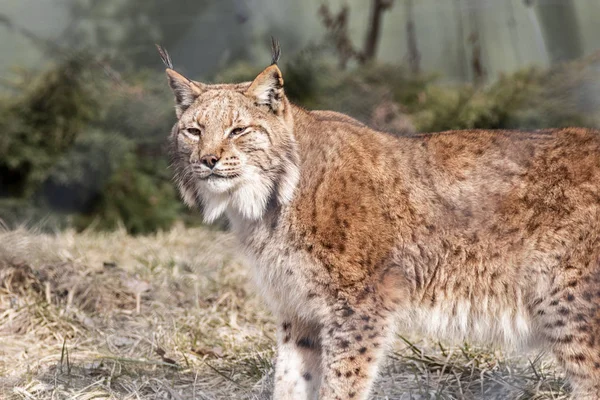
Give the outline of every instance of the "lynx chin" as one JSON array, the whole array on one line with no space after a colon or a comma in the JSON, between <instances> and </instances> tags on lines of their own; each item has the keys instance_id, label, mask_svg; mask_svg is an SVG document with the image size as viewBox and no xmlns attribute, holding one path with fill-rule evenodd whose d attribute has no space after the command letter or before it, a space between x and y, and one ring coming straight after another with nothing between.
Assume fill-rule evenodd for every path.
<instances>
[{"instance_id":1,"label":"lynx chin","mask_svg":"<svg viewBox=\"0 0 600 400\"><path fill-rule=\"evenodd\" d=\"M600 131L576 128L523 131L462 130L401 138L373 130L346 115L328 111L308 111L292 104L284 94L284 81L277 63L280 49L274 44L273 62L251 82L209 85L191 80L174 71L168 54L161 49L178 119L170 134L176 183L186 204L200 207L208 223L225 214L253 266L256 283L278 321L274 399L367 399L388 345L400 330L418 330L439 337L504 343L510 348L535 344L551 351L567 373L575 399L600 399Z\"/></svg>"}]
</instances>

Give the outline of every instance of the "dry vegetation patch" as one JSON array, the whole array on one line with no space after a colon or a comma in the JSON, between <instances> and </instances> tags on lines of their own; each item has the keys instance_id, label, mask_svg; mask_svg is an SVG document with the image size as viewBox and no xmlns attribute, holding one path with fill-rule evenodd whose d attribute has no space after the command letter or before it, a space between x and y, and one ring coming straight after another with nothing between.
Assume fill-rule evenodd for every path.
<instances>
[{"instance_id":1,"label":"dry vegetation patch","mask_svg":"<svg viewBox=\"0 0 600 400\"><path fill-rule=\"evenodd\" d=\"M254 294L250 274L236 250L235 241L229 234L204 228L186 228L178 226L169 231L142 237L129 236L123 229L112 233L66 231L58 234L42 234L23 229L0 232L0 399L184 399L269 398L274 350L274 326L270 315ZM523 356L508 356L497 351L466 346L448 347L427 340L399 338L397 345L388 358L373 396L379 399L481 399L486 398L557 399L566 397L562 379L548 359L533 353Z\"/></svg>"}]
</instances>

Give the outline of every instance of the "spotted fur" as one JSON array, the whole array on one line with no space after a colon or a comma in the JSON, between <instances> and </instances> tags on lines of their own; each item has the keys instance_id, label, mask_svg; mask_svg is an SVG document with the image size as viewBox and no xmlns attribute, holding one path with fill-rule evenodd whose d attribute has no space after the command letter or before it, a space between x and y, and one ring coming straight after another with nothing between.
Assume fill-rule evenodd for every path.
<instances>
[{"instance_id":1,"label":"spotted fur","mask_svg":"<svg viewBox=\"0 0 600 400\"><path fill-rule=\"evenodd\" d=\"M208 223L225 214L251 262L258 287L278 320L278 351L274 395L275 399L367 399L385 350L398 329L419 329L442 338L473 339L505 343L513 348L534 343L552 350L567 372L577 399L600 399L600 131L572 128L525 132L465 130L402 138L374 131L346 115L323 111L307 111L291 104L284 95L281 70L273 63L252 82L228 85L206 85L189 80L168 68L169 81L175 93L178 118L171 135L176 180L186 204L200 206ZM212 170L201 162L207 154L219 159Z\"/></svg>"}]
</instances>

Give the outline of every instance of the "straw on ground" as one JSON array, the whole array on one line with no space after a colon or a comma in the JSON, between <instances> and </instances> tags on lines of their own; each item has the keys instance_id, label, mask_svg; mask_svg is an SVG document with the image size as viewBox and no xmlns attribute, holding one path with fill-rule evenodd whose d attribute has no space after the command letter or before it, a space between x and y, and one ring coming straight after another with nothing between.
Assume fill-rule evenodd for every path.
<instances>
[{"instance_id":1,"label":"straw on ground","mask_svg":"<svg viewBox=\"0 0 600 400\"><path fill-rule=\"evenodd\" d=\"M123 229L113 233L75 232L44 234L24 229L0 232L0 398L15 399L266 399L270 397L275 342L273 320L253 290L250 272L236 250L235 241L229 234L205 228L188 228L178 226L169 231L146 237L131 237ZM549 358L534 351L520 356L465 344L449 346L405 332L391 351L374 393L376 399L561 399L567 398L563 377Z\"/></svg>"}]
</instances>

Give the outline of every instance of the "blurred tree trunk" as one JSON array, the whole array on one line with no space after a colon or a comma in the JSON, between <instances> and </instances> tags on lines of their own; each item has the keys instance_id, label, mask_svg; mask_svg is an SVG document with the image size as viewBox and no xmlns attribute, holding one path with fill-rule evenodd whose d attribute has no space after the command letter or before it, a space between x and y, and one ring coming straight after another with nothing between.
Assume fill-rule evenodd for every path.
<instances>
[{"instance_id":1,"label":"blurred tree trunk","mask_svg":"<svg viewBox=\"0 0 600 400\"><path fill-rule=\"evenodd\" d=\"M469 0L468 3L469 12L468 10L470 29L469 42L471 45L471 66L473 73L473 80L474 84L479 85L485 81L485 70L483 65L481 44L480 29L479 0Z\"/></svg>"},{"instance_id":2,"label":"blurred tree trunk","mask_svg":"<svg viewBox=\"0 0 600 400\"><path fill-rule=\"evenodd\" d=\"M507 23L510 33L513 50L515 55L518 67L520 67L522 63L522 60L520 48L520 44L518 28L516 21L515 12L514 6L512 0L508 0L508 7L509 17Z\"/></svg>"},{"instance_id":3,"label":"blurred tree trunk","mask_svg":"<svg viewBox=\"0 0 600 400\"><path fill-rule=\"evenodd\" d=\"M416 75L420 73L420 54L418 48L415 28L414 7L413 0L405 0L406 26L408 57L409 68L412 74Z\"/></svg>"},{"instance_id":4,"label":"blurred tree trunk","mask_svg":"<svg viewBox=\"0 0 600 400\"><path fill-rule=\"evenodd\" d=\"M525 5L533 5L543 34L546 50L548 52L551 64L557 63L578 58L584 56L580 29L576 15L575 4L574 0L525 0Z\"/></svg>"},{"instance_id":5,"label":"blurred tree trunk","mask_svg":"<svg viewBox=\"0 0 600 400\"><path fill-rule=\"evenodd\" d=\"M463 19L463 13L462 0L455 0L454 5L455 14L454 17L457 24L457 43L458 49L457 53L458 57L458 63L460 71L460 75L463 81L467 81L468 77L467 57L465 45L465 39Z\"/></svg>"},{"instance_id":6,"label":"blurred tree trunk","mask_svg":"<svg viewBox=\"0 0 600 400\"><path fill-rule=\"evenodd\" d=\"M380 37L383 14L386 10L390 9L394 5L394 0L371 0L371 9L370 20L361 59L360 58L361 63L365 63L374 59L375 57Z\"/></svg>"},{"instance_id":7,"label":"blurred tree trunk","mask_svg":"<svg viewBox=\"0 0 600 400\"><path fill-rule=\"evenodd\" d=\"M340 69L346 69L348 62L352 59L356 59L360 61L362 55L356 49L349 36L348 29L349 6L345 5L341 7L340 11L335 14L331 11L328 5L322 3L318 12L324 26L328 33L329 38L335 47L338 59L338 64Z\"/></svg>"},{"instance_id":8,"label":"blurred tree trunk","mask_svg":"<svg viewBox=\"0 0 600 400\"><path fill-rule=\"evenodd\" d=\"M530 23L533 29L534 33L535 40L540 54L543 60L544 64L549 64L549 56L544 42L544 38L540 24L539 19L534 10L532 6L534 0L525 0L525 4L527 7L527 15Z\"/></svg>"},{"instance_id":9,"label":"blurred tree trunk","mask_svg":"<svg viewBox=\"0 0 600 400\"><path fill-rule=\"evenodd\" d=\"M334 45L338 56L340 68L345 69L349 61L353 59L362 64L372 61L375 57L380 38L383 13L394 5L394 0L371 0L371 10L364 47L360 49L355 46L350 38L348 31L348 24L350 8L347 4L343 5L338 13L333 13L327 4L323 3L320 7L318 13L326 30L330 39Z\"/></svg>"}]
</instances>

